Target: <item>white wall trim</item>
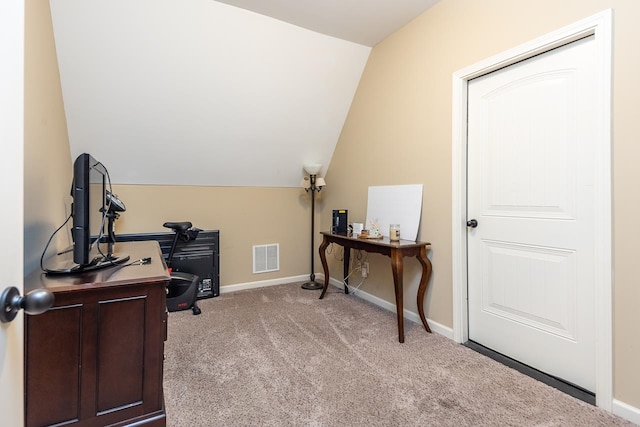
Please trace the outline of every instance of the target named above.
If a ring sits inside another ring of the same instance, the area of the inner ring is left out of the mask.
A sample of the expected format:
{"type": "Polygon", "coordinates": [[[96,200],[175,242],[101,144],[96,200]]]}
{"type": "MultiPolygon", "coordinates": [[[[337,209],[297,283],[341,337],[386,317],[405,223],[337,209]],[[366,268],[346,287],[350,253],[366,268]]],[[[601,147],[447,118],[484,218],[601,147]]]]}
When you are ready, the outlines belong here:
{"type": "Polygon", "coordinates": [[[595,15],[512,49],[455,72],[452,77],[453,106],[452,111],[452,193],[453,319],[453,337],[456,342],[465,342],[468,338],[467,299],[466,204],[467,86],[469,80],[589,35],[594,35],[598,53],[599,75],[598,92],[601,122],[599,126],[598,150],[601,163],[596,166],[596,195],[597,203],[595,235],[596,258],[599,262],[595,264],[596,296],[596,406],[612,411],[612,384],[613,380],[612,359],[612,296],[613,282],[612,259],[612,191],[611,168],[611,124],[612,10],[608,9],[595,15]]]}
{"type": "Polygon", "coordinates": [[[613,399],[612,408],[612,412],[616,415],[621,417],[638,425],[640,425],[640,409],[615,399],[613,399]]]}
{"type": "Polygon", "coordinates": [[[244,290],[260,288],[265,287],[291,283],[296,282],[302,282],[309,279],[309,275],[301,275],[297,276],[293,276],[259,281],[242,283],[230,285],[220,286],[220,293],[226,293],[244,290]]]}

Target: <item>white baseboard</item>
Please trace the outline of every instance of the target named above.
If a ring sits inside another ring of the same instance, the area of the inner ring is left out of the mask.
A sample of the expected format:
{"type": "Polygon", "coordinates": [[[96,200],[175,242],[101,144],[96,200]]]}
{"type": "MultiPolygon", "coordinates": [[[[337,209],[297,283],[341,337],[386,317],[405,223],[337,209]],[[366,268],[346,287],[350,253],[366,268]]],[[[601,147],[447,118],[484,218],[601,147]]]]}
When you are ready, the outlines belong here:
{"type": "Polygon", "coordinates": [[[303,282],[309,280],[309,275],[302,275],[298,276],[294,276],[282,278],[251,282],[230,285],[220,286],[220,293],[225,293],[258,288],[278,285],[296,282],[303,282]]]}
{"type": "Polygon", "coordinates": [[[612,404],[612,413],[640,426],[640,409],[615,399],[613,399],[612,404]]]}

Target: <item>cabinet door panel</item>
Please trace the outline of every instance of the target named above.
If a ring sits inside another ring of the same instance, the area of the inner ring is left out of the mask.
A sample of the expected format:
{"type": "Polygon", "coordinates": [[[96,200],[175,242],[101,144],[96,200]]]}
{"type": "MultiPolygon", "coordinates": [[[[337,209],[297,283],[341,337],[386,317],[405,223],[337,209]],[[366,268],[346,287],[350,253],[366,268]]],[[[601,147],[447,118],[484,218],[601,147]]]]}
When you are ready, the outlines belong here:
{"type": "Polygon", "coordinates": [[[83,305],[77,305],[56,307],[39,316],[26,316],[26,364],[28,368],[26,378],[26,406],[27,425],[48,425],[72,421],[80,418],[80,378],[82,327],[81,328],[83,305]]]}
{"type": "Polygon", "coordinates": [[[137,297],[125,298],[99,302],[98,352],[98,367],[97,392],[98,414],[126,407],[143,404],[143,390],[145,322],[146,295],[137,297]]]}

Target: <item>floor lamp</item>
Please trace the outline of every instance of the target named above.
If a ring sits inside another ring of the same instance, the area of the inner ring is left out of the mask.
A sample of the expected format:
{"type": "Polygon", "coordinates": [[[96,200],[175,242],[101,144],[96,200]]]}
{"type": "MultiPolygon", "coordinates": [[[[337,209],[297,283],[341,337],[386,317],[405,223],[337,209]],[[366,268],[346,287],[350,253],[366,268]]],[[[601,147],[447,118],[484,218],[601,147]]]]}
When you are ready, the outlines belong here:
{"type": "Polygon", "coordinates": [[[315,232],[314,228],[315,206],[315,193],[320,191],[326,184],[323,178],[318,178],[317,175],[321,168],[321,164],[305,164],[304,169],[309,176],[304,178],[302,182],[302,186],[306,192],[311,192],[311,268],[310,281],[303,284],[301,288],[309,290],[318,290],[323,288],[323,284],[315,282],[314,263],[315,258],[314,253],[314,236],[315,232]]]}

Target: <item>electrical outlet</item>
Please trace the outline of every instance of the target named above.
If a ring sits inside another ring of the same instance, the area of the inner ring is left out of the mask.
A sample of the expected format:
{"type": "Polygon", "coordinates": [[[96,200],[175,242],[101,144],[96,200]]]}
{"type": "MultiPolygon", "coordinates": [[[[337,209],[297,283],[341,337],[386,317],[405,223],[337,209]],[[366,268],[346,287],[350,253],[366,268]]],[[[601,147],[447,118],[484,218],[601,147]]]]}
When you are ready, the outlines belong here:
{"type": "Polygon", "coordinates": [[[361,264],[361,269],[362,277],[364,278],[368,277],[369,269],[369,263],[367,262],[365,262],[361,264]]]}

